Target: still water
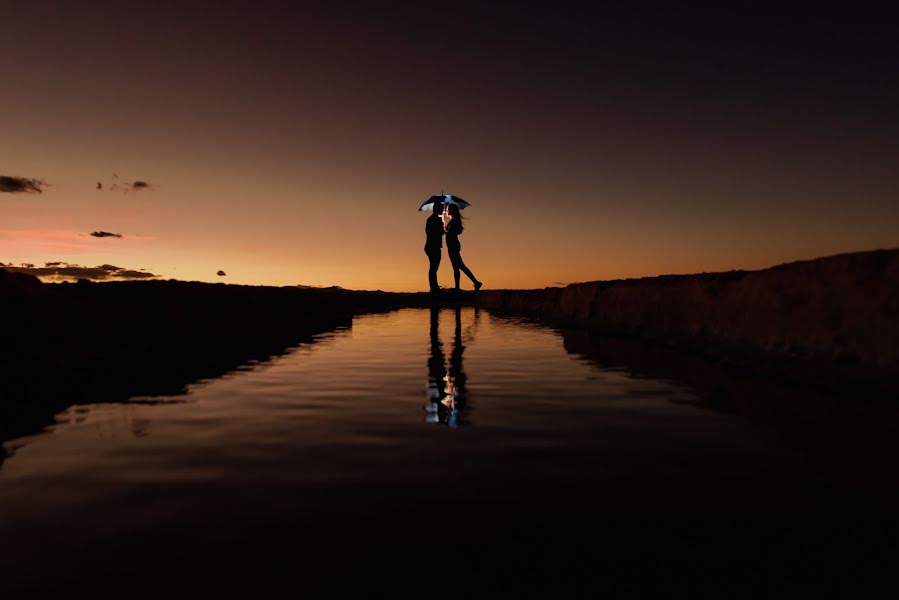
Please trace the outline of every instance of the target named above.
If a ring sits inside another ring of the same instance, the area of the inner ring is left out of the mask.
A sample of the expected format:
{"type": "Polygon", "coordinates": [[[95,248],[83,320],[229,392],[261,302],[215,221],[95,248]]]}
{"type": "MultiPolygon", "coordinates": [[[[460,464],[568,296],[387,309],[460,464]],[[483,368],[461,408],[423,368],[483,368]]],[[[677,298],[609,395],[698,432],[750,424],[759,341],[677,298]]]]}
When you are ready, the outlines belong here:
{"type": "MultiPolygon", "coordinates": [[[[895,408],[847,408],[811,392],[726,376],[695,359],[500,317],[473,308],[413,309],[357,317],[350,328],[329,333],[272,360],[190,385],[185,395],[134,399],[124,404],[72,405],[44,433],[4,443],[9,456],[0,467],[0,534],[4,542],[0,563],[17,585],[63,589],[102,569],[104,580],[192,581],[205,589],[211,578],[224,585],[250,562],[314,553],[318,568],[332,567],[354,549],[415,548],[432,547],[447,535],[456,546],[491,548],[505,557],[523,547],[538,548],[541,566],[581,528],[597,536],[587,543],[604,552],[642,554],[632,540],[654,538],[662,554],[677,553],[698,522],[729,530],[721,515],[784,514],[820,492],[862,494],[872,485],[891,487],[895,480],[895,408]]],[[[482,569],[499,568],[490,550],[479,557],[482,569]]]]}

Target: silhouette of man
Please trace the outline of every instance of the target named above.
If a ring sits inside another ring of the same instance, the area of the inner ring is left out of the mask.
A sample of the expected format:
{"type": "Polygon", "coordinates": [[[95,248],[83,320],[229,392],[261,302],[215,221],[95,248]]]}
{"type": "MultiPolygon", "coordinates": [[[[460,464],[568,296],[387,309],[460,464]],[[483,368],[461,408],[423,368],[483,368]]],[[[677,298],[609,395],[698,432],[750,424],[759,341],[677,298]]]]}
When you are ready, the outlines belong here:
{"type": "Polygon", "coordinates": [[[439,293],[439,287],[437,279],[437,273],[441,259],[443,245],[442,240],[444,233],[444,225],[442,217],[443,209],[443,202],[435,202],[433,206],[433,212],[426,222],[426,242],[424,250],[428,257],[429,261],[429,270],[428,274],[430,289],[430,293],[439,293]]]}
{"type": "Polygon", "coordinates": [[[430,310],[430,352],[428,360],[428,393],[431,402],[438,404],[445,398],[446,394],[444,379],[446,371],[446,362],[442,343],[439,336],[439,315],[440,309],[436,306],[432,306],[430,310]]]}

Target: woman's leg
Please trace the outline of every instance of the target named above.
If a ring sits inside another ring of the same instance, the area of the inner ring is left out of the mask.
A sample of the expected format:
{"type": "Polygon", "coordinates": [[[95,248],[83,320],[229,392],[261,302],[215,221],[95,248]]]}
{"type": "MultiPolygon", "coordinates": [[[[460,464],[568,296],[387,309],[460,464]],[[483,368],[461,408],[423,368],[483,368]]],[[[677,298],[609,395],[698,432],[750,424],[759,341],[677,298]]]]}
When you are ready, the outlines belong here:
{"type": "Polygon", "coordinates": [[[473,284],[477,284],[479,282],[470,270],[464,263],[460,261],[460,265],[459,267],[466,275],[470,279],[473,284]]]}
{"type": "Polygon", "coordinates": [[[448,251],[453,269],[454,280],[455,284],[455,289],[458,290],[460,289],[460,266],[462,263],[461,257],[458,251],[453,249],[448,249],[448,251]]]}
{"type": "Polygon", "coordinates": [[[453,266],[456,289],[459,289],[460,277],[460,270],[466,274],[466,275],[477,288],[478,281],[468,267],[464,263],[459,252],[453,252],[451,255],[451,261],[453,266]]]}

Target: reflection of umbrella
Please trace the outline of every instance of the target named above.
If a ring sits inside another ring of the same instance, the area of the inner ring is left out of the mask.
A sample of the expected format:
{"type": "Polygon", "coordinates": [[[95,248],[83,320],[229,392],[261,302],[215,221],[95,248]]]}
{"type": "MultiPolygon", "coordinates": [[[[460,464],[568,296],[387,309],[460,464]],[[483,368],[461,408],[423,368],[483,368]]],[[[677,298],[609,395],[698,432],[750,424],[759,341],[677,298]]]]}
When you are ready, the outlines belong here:
{"type": "Polygon", "coordinates": [[[458,206],[460,210],[464,209],[470,205],[470,203],[456,196],[444,194],[432,196],[423,202],[418,211],[432,211],[435,202],[441,202],[445,204],[454,204],[458,206]]]}

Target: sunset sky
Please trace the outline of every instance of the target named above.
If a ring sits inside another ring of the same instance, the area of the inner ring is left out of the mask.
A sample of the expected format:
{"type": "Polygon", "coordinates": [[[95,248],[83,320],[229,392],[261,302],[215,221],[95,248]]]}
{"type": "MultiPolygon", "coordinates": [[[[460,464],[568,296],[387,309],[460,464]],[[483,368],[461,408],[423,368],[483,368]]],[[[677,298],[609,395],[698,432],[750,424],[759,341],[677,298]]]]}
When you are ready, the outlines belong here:
{"type": "MultiPolygon", "coordinates": [[[[0,191],[0,262],[44,264],[59,261],[92,267],[105,264],[180,279],[275,285],[338,285],[353,289],[426,290],[423,199],[442,190],[470,200],[461,254],[478,278],[491,288],[539,287],[591,280],[762,267],[837,253],[899,246],[899,43],[888,15],[824,9],[816,3],[790,3],[791,9],[598,9],[591,3],[533,5],[456,3],[129,3],[12,1],[0,8],[0,176],[44,180],[43,192],[0,191]],[[123,237],[89,235],[103,230],[123,237]]],[[[442,286],[453,284],[447,258],[439,272],[442,286]]]]}

